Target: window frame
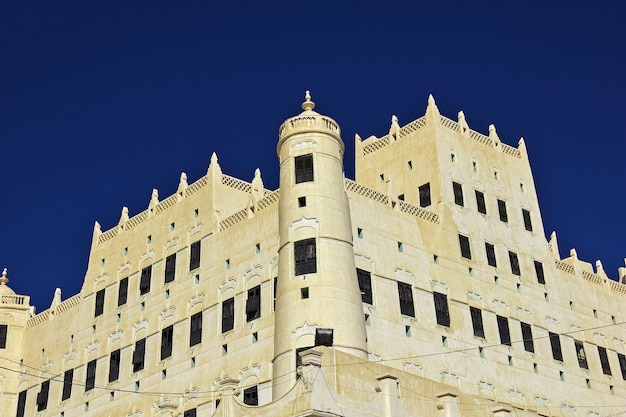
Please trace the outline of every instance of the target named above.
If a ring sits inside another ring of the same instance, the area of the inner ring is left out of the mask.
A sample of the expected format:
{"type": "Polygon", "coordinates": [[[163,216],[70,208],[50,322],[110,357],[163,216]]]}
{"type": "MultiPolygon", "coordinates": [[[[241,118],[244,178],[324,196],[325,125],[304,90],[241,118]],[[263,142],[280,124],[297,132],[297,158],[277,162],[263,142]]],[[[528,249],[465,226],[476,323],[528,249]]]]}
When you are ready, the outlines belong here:
{"type": "Polygon", "coordinates": [[[551,346],[552,353],[553,359],[559,361],[563,361],[562,349],[560,341],[559,333],[549,332],[549,338],[551,346]]]}
{"type": "Polygon", "coordinates": [[[485,248],[488,264],[489,265],[493,267],[497,267],[497,260],[495,250],[495,245],[488,242],[485,242],[485,248]]]}
{"type": "Polygon", "coordinates": [[[314,182],[314,168],[313,153],[310,154],[300,155],[294,157],[294,178],[295,184],[298,184],[306,182],[314,182]]]}
{"type": "Polygon", "coordinates": [[[577,361],[578,359],[579,368],[588,370],[589,368],[583,341],[578,340],[574,339],[577,361]],[[582,356],[581,354],[582,351],[582,356]]]}
{"type": "Polygon", "coordinates": [[[104,312],[105,292],[106,288],[102,288],[96,292],[95,298],[94,317],[97,317],[103,314],[104,312]]]}
{"type": "Polygon", "coordinates": [[[173,253],[166,257],[165,263],[164,280],[164,284],[165,284],[175,281],[176,267],[176,260],[177,254],[173,253]]]}
{"type": "Polygon", "coordinates": [[[508,214],[505,200],[497,199],[498,208],[499,218],[501,222],[508,223],[508,214]]]}
{"type": "Polygon", "coordinates": [[[482,214],[487,214],[485,198],[485,194],[479,190],[475,190],[475,194],[477,206],[477,211],[482,214]]]}
{"type": "Polygon", "coordinates": [[[201,240],[193,242],[190,246],[189,271],[192,271],[200,267],[201,259],[201,240]]]}
{"type": "Polygon", "coordinates": [[[258,385],[254,385],[243,390],[243,400],[244,404],[251,406],[258,406],[258,385]]]}
{"type": "Polygon", "coordinates": [[[525,230],[532,232],[533,230],[532,220],[531,213],[529,210],[525,209],[522,208],[522,213],[525,230]]]}
{"type": "Polygon", "coordinates": [[[542,262],[535,260],[534,261],[534,265],[538,284],[545,284],[545,271],[544,271],[542,262]]]}
{"type": "Polygon", "coordinates": [[[203,312],[201,311],[194,314],[190,317],[190,326],[189,343],[189,347],[192,347],[198,344],[202,343],[202,332],[203,312]]]}
{"type": "Polygon", "coordinates": [[[108,382],[110,383],[119,380],[119,374],[121,358],[121,349],[116,349],[110,353],[109,362],[109,369],[108,382]]]}
{"type": "Polygon", "coordinates": [[[500,344],[510,346],[512,345],[511,341],[509,324],[508,322],[508,318],[500,315],[496,315],[500,339],[500,344]]]}
{"type": "Polygon", "coordinates": [[[418,187],[418,189],[419,207],[423,207],[422,208],[430,206],[432,203],[430,186],[430,182],[428,182],[418,187]]]}
{"type": "Polygon", "coordinates": [[[140,295],[144,295],[150,292],[151,287],[152,265],[149,265],[141,269],[140,283],[139,284],[140,295]]]}
{"type": "Polygon", "coordinates": [[[446,327],[450,327],[450,314],[447,296],[446,294],[437,292],[433,292],[433,300],[435,309],[436,317],[436,321],[438,325],[441,325],[446,327]]]}
{"type": "Polygon", "coordinates": [[[471,247],[470,240],[468,236],[462,234],[458,234],[461,256],[466,259],[471,260],[472,258],[471,251],[471,247]]]}
{"type": "Polygon", "coordinates": [[[472,322],[473,331],[473,335],[476,337],[485,338],[484,326],[482,314],[482,310],[476,307],[470,306],[470,314],[472,322]]]}
{"type": "Polygon", "coordinates": [[[309,238],[294,242],[294,262],[295,276],[304,275],[317,272],[317,251],[316,238],[309,238]]]}
{"type": "Polygon", "coordinates": [[[463,193],[462,184],[454,181],[451,183],[453,184],[453,188],[454,200],[455,204],[459,206],[464,207],[464,198],[463,193]]]}
{"type": "Polygon", "coordinates": [[[509,255],[509,259],[511,268],[511,272],[512,274],[517,276],[521,276],[521,271],[520,267],[519,260],[517,253],[510,250],[508,251],[509,255]]]}
{"type": "Polygon", "coordinates": [[[597,346],[598,352],[600,359],[603,374],[608,375],[612,375],[612,373],[608,357],[607,349],[601,346],[597,346]]]}
{"type": "Polygon", "coordinates": [[[93,359],[87,363],[86,369],[85,388],[85,393],[95,388],[96,371],[97,365],[97,359],[93,359]]]}
{"type": "Polygon", "coordinates": [[[247,290],[246,309],[246,322],[252,321],[261,317],[261,284],[258,285],[247,290]]]}
{"type": "Polygon", "coordinates": [[[6,349],[8,340],[8,324],[0,324],[0,349],[6,349]]]}
{"type": "Polygon", "coordinates": [[[406,316],[415,317],[414,298],[413,296],[412,285],[399,281],[397,281],[400,309],[401,314],[406,316]]]}
{"type": "Polygon", "coordinates": [[[170,325],[162,329],[161,334],[161,341],[160,360],[162,361],[172,356],[173,348],[173,338],[174,326],[170,325]]]}
{"type": "Polygon", "coordinates": [[[70,398],[71,396],[73,381],[74,368],[71,368],[64,371],[62,395],[61,400],[64,401],[70,398]]]}
{"type": "Polygon", "coordinates": [[[371,277],[371,273],[372,272],[358,268],[356,270],[357,274],[357,278],[361,295],[362,302],[369,304],[373,304],[373,299],[371,277]]]}
{"type": "Polygon", "coordinates": [[[125,277],[119,281],[118,292],[118,307],[119,307],[126,304],[128,300],[128,289],[129,277],[125,277]]]}
{"type": "Polygon", "coordinates": [[[146,339],[145,337],[141,339],[136,340],[132,358],[133,373],[139,372],[144,369],[145,365],[145,357],[146,339]]]}
{"type": "Polygon", "coordinates": [[[41,383],[39,392],[37,395],[36,404],[37,402],[37,411],[40,412],[47,409],[48,402],[49,396],[50,380],[46,380],[41,383]]]}
{"type": "Polygon", "coordinates": [[[520,322],[522,337],[524,348],[526,352],[535,353],[534,345],[534,341],[532,333],[532,325],[528,323],[524,322],[520,322]]]}
{"type": "Polygon", "coordinates": [[[222,328],[221,326],[222,333],[224,333],[233,329],[234,329],[235,314],[234,305],[235,299],[232,297],[223,301],[222,302],[222,328]]]}

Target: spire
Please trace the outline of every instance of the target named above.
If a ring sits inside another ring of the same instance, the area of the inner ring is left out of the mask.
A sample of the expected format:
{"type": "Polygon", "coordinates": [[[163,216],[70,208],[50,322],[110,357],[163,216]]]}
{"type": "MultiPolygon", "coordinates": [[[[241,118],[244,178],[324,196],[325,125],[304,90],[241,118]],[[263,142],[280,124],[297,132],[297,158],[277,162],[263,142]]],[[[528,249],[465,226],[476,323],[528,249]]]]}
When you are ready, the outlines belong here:
{"type": "Polygon", "coordinates": [[[489,127],[489,138],[494,142],[494,146],[496,147],[500,145],[501,143],[494,124],[490,124],[489,127]]]}
{"type": "Polygon", "coordinates": [[[307,90],[305,94],[305,100],[302,104],[302,109],[305,111],[310,111],[314,109],[315,105],[315,103],[311,101],[311,98],[310,91],[307,90]]]}
{"type": "Polygon", "coordinates": [[[177,193],[183,193],[186,188],[188,187],[187,176],[185,172],[182,172],[180,176],[180,178],[177,193]]]}
{"type": "Polygon", "coordinates": [[[558,245],[557,236],[555,231],[553,231],[550,236],[550,239],[548,243],[549,248],[555,260],[560,260],[560,257],[558,245]]]}
{"type": "Polygon", "coordinates": [[[122,226],[129,220],[128,209],[126,206],[123,206],[121,214],[120,219],[118,223],[119,226],[122,226]]]}
{"type": "Polygon", "coordinates": [[[440,116],[441,116],[438,108],[432,95],[433,94],[429,94],[428,101],[428,103],[426,111],[426,116],[427,120],[432,120],[435,124],[439,124],[440,122],[440,116]]]}
{"type": "Polygon", "coordinates": [[[150,202],[148,208],[151,209],[159,203],[158,196],[158,190],[153,188],[150,202]]]}
{"type": "Polygon", "coordinates": [[[528,158],[527,149],[525,143],[525,141],[523,137],[520,137],[519,141],[518,142],[518,149],[523,157],[528,158]]]}
{"type": "Polygon", "coordinates": [[[0,278],[0,285],[6,285],[9,281],[9,279],[7,277],[7,268],[4,268],[2,274],[2,275],[0,278]]]}
{"type": "Polygon", "coordinates": [[[98,242],[99,238],[102,234],[101,227],[98,221],[95,221],[93,233],[92,238],[92,249],[98,242]]]}
{"type": "Polygon", "coordinates": [[[458,123],[461,129],[461,132],[465,135],[469,135],[469,131],[470,129],[465,118],[464,112],[459,110],[458,115],[458,123]]]}
{"type": "Polygon", "coordinates": [[[400,127],[399,125],[397,116],[393,115],[392,114],[391,126],[389,132],[389,139],[398,140],[400,137],[400,127]]]}

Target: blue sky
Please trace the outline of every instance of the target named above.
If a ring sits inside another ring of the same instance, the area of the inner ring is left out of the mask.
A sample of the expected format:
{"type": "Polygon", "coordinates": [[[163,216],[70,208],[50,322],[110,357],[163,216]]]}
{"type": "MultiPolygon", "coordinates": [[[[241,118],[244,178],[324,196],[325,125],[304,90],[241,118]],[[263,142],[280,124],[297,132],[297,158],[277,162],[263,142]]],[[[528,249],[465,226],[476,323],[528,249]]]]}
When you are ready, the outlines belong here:
{"type": "Polygon", "coordinates": [[[123,205],[129,207],[131,217],[147,208],[152,188],[158,188],[161,199],[175,192],[181,171],[187,172],[190,184],[205,174],[212,152],[216,152],[224,173],[250,181],[259,166],[267,188],[278,188],[276,145],[278,127],[284,119],[299,112],[304,90],[310,89],[318,110],[340,122],[346,146],[345,174],[354,178],[353,137],[386,134],[392,113],[398,115],[401,126],[423,115],[428,95],[432,92],[442,113],[453,119],[463,109],[470,127],[485,134],[494,122],[502,141],[515,146],[522,135],[529,151],[546,232],[557,231],[562,257],[574,246],[580,258],[592,262],[599,258],[613,279],[626,256],[626,163],[626,73],[624,52],[626,5],[621,2],[465,2],[457,1],[423,2],[131,1],[72,1],[56,2],[7,0],[0,3],[0,268],[8,268],[11,288],[29,296],[40,312],[49,306],[56,286],[62,289],[64,299],[79,292],[85,274],[94,221],[106,230],[116,225],[123,205]]]}

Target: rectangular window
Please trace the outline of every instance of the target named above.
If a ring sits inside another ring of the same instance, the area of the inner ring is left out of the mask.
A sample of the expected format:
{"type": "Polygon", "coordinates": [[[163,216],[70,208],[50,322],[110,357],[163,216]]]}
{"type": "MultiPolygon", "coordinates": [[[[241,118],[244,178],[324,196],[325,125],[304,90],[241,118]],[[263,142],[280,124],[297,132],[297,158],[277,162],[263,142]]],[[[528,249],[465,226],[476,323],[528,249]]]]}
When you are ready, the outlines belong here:
{"type": "Polygon", "coordinates": [[[243,390],[243,399],[245,404],[254,406],[258,406],[258,388],[256,385],[243,390]]]}
{"type": "Polygon", "coordinates": [[[483,213],[481,214],[486,214],[486,207],[484,193],[477,190],[475,190],[475,192],[477,207],[478,212],[483,213]]]}
{"type": "Polygon", "coordinates": [[[1,325],[0,326],[0,349],[5,349],[7,344],[8,325],[4,324],[3,324],[1,325]]]}
{"type": "Polygon", "coordinates": [[[603,373],[606,375],[612,375],[611,371],[607,353],[606,348],[599,346],[598,347],[598,351],[602,368],[603,373]]]}
{"type": "Polygon", "coordinates": [[[549,337],[551,345],[553,359],[560,361],[563,361],[563,359],[560,340],[559,336],[557,333],[549,332],[549,337]]]}
{"type": "Polygon", "coordinates": [[[63,385],[62,397],[62,401],[69,399],[71,395],[74,369],[69,369],[64,372],[63,385]]]}
{"type": "Polygon", "coordinates": [[[18,396],[17,409],[16,417],[24,417],[25,412],[26,398],[27,394],[27,390],[25,390],[20,392],[18,396]]]}
{"type": "Polygon", "coordinates": [[[122,305],[126,304],[127,300],[128,288],[128,277],[121,279],[119,283],[118,296],[118,306],[122,306],[122,305]]]}
{"type": "Polygon", "coordinates": [[[412,289],[411,285],[398,281],[398,289],[400,305],[401,314],[413,317],[415,317],[413,298],[412,289]]]}
{"type": "Polygon", "coordinates": [[[544,271],[542,263],[538,261],[534,261],[534,264],[538,283],[543,284],[545,284],[545,280],[544,271]]]}
{"type": "Polygon", "coordinates": [[[497,267],[497,263],[496,259],[495,248],[493,244],[486,242],[485,241],[485,246],[488,263],[490,266],[497,267]]]}
{"type": "Polygon", "coordinates": [[[367,271],[357,268],[357,276],[360,290],[362,297],[362,301],[369,304],[373,303],[372,297],[371,276],[371,272],[367,271]]]}
{"type": "Polygon", "coordinates": [[[234,297],[223,301],[222,306],[222,333],[234,329],[234,297]]]}
{"type": "Polygon", "coordinates": [[[498,199],[497,201],[498,205],[499,217],[502,222],[508,222],[508,217],[506,205],[506,202],[502,200],[498,199]]]}
{"type": "Polygon", "coordinates": [[[427,207],[431,205],[430,183],[426,183],[418,187],[419,197],[419,203],[420,207],[427,207]]]}
{"type": "Polygon", "coordinates": [[[527,209],[522,209],[523,219],[526,231],[532,231],[533,229],[532,224],[530,211],[526,210],[527,209]]]}
{"type": "Polygon", "coordinates": [[[132,362],[133,366],[133,372],[137,372],[144,369],[145,352],[146,338],[135,341],[135,349],[133,352],[132,362]]]}
{"type": "Polygon", "coordinates": [[[525,351],[534,353],[534,342],[532,332],[532,328],[530,324],[522,322],[520,322],[524,347],[525,351]]]}
{"type": "Polygon", "coordinates": [[[459,234],[459,236],[458,234],[461,252],[462,257],[466,258],[467,259],[471,259],[471,252],[469,238],[466,236],[459,234]]]}
{"type": "Polygon", "coordinates": [[[497,315],[497,323],[499,331],[501,344],[511,346],[510,332],[509,330],[508,319],[505,317],[497,315]]]}
{"type": "Polygon", "coordinates": [[[92,390],[95,386],[96,370],[96,359],[94,359],[87,364],[86,374],[85,387],[85,392],[92,390]]]}
{"type": "Polygon", "coordinates": [[[108,381],[111,382],[115,381],[119,379],[119,368],[121,357],[121,351],[122,350],[118,349],[111,352],[110,356],[109,369],[109,374],[108,381]]]}
{"type": "Polygon", "coordinates": [[[588,365],[586,357],[586,355],[584,347],[584,343],[582,341],[574,340],[579,367],[583,369],[588,369],[588,365]]]}
{"type": "Polygon", "coordinates": [[[161,330],[162,332],[161,349],[161,353],[160,357],[162,361],[172,355],[173,337],[173,324],[161,330]]]}
{"type": "Polygon", "coordinates": [[[95,299],[95,308],[94,317],[97,317],[103,314],[104,307],[105,293],[105,289],[100,289],[102,290],[97,291],[95,299]]]}
{"type": "Polygon", "coordinates": [[[142,269],[141,273],[140,284],[140,295],[142,295],[146,294],[150,292],[151,283],[151,279],[152,265],[150,265],[142,269]]]}
{"type": "Polygon", "coordinates": [[[448,327],[450,326],[450,318],[447,297],[447,295],[441,293],[433,292],[434,303],[436,315],[437,324],[448,327]]]}
{"type": "Polygon", "coordinates": [[[621,372],[622,376],[623,379],[626,380],[626,356],[623,354],[619,353],[617,354],[621,372]]]}
{"type": "Polygon", "coordinates": [[[474,336],[483,338],[485,337],[483,324],[482,311],[480,308],[470,307],[470,310],[473,328],[473,332],[474,336]]]}
{"type": "Polygon", "coordinates": [[[294,245],[295,271],[295,276],[310,273],[316,273],[316,243],[315,238],[311,238],[295,242],[294,245]]]}
{"type": "Polygon", "coordinates": [[[309,182],[314,180],[313,159],[312,153],[307,155],[297,156],[295,158],[295,183],[309,182]]]}
{"type": "Polygon", "coordinates": [[[511,272],[515,275],[519,276],[521,275],[519,263],[518,256],[515,252],[509,251],[509,257],[511,269],[511,272]]]}
{"type": "Polygon", "coordinates": [[[191,316],[190,325],[190,332],[189,347],[194,346],[202,342],[202,312],[199,312],[191,316]]]}
{"type": "Polygon", "coordinates": [[[261,287],[262,286],[258,285],[248,290],[248,295],[246,303],[246,321],[249,322],[258,318],[261,316],[261,287]]]}
{"type": "Polygon", "coordinates": [[[192,408],[194,409],[186,410],[184,413],[183,417],[195,417],[197,416],[196,412],[196,408],[192,408]]]}
{"type": "Polygon", "coordinates": [[[47,381],[42,382],[40,391],[37,396],[37,411],[42,411],[46,409],[47,408],[49,393],[50,380],[45,380],[47,381]]]}
{"type": "Polygon", "coordinates": [[[454,182],[453,181],[454,200],[456,205],[463,206],[464,206],[464,202],[462,186],[460,183],[454,182]]]}
{"type": "Polygon", "coordinates": [[[201,254],[201,242],[199,241],[195,241],[197,242],[192,243],[190,249],[190,263],[189,270],[191,271],[195,269],[199,268],[200,264],[201,254]]]}
{"type": "Polygon", "coordinates": [[[166,283],[166,284],[175,280],[176,258],[176,253],[170,255],[166,258],[164,283],[166,283]]]}

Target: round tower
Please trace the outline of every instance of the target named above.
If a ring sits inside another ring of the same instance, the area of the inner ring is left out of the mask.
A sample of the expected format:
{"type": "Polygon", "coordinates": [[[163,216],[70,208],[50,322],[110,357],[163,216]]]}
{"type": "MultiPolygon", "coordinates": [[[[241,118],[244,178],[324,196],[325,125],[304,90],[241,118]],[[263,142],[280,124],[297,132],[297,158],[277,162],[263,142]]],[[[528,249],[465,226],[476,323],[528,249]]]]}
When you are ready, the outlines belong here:
{"type": "Polygon", "coordinates": [[[361,297],[354,260],[350,211],[344,186],[343,167],[344,144],[341,138],[338,124],[332,119],[313,111],[314,105],[307,90],[302,113],[285,121],[280,128],[277,149],[280,165],[279,232],[280,243],[279,250],[274,342],[274,374],[273,394],[276,399],[293,387],[299,351],[317,345],[327,345],[361,357],[366,357],[366,335],[361,297]]]}

